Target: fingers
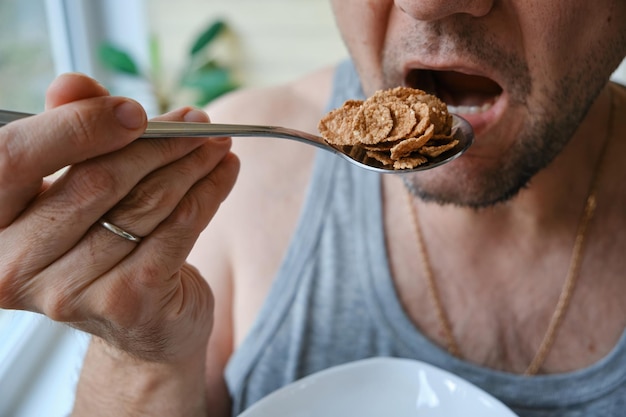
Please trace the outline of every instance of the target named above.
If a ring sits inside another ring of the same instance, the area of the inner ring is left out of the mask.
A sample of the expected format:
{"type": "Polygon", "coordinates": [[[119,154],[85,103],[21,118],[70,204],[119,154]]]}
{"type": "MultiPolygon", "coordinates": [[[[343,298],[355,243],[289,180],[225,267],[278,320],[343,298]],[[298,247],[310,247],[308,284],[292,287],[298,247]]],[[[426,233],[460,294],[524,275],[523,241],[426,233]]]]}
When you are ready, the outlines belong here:
{"type": "Polygon", "coordinates": [[[109,93],[106,88],[93,79],[85,75],[77,73],[69,73],[58,76],[49,86],[46,95],[46,109],[51,109],[70,102],[94,97],[107,96],[109,93]]]}
{"type": "MultiPolygon", "coordinates": [[[[72,248],[102,216],[134,188],[141,180],[152,172],[183,157],[207,141],[199,138],[193,139],[157,139],[136,141],[122,149],[72,166],[42,194],[30,204],[29,208],[2,233],[5,241],[21,242],[18,247],[13,248],[14,254],[24,257],[19,265],[27,265],[33,268],[47,265],[72,248]]],[[[216,155],[223,156],[230,147],[230,142],[226,141],[216,147],[216,155]]],[[[37,269],[19,271],[15,273],[27,276],[37,269]]],[[[171,118],[183,117],[180,111],[167,116],[171,118]]]]}
{"type": "MultiPolygon", "coordinates": [[[[158,350],[171,339],[172,347],[186,343],[198,347],[198,336],[188,332],[210,322],[210,292],[205,281],[184,264],[191,247],[233,186],[239,167],[238,159],[230,153],[231,140],[227,138],[136,139],[145,128],[146,116],[140,106],[131,100],[109,96],[104,88],[87,77],[71,73],[56,80],[47,93],[47,112],[8,125],[0,130],[0,307],[40,311],[55,320],[71,322],[77,327],[101,336],[116,346],[126,347],[140,353],[142,346],[158,350]],[[139,243],[127,241],[97,224],[101,217],[130,232],[145,237],[139,243]],[[68,165],[62,176],[43,189],[42,178],[68,165]],[[203,324],[184,326],[197,319],[203,324]]],[[[166,120],[207,121],[206,114],[182,108],[160,118],[166,120]]]]}
{"type": "Polygon", "coordinates": [[[129,321],[137,322],[146,317],[181,315],[188,316],[189,309],[203,310],[197,306],[206,300],[198,297],[198,291],[185,291],[184,285],[199,285],[196,280],[204,281],[197,273],[184,282],[180,272],[191,249],[201,231],[204,229],[230,191],[239,168],[239,161],[233,154],[227,154],[209,174],[193,185],[169,216],[165,219],[132,251],[113,269],[102,275],[82,296],[91,304],[100,306],[100,314],[105,317],[115,317],[118,324],[130,325],[129,321]],[[143,310],[130,302],[131,298],[120,294],[141,294],[152,301],[146,303],[143,310]],[[117,297],[113,299],[103,299],[104,288],[117,297]]]}
{"type": "Polygon", "coordinates": [[[10,123],[0,129],[0,228],[5,227],[22,211],[27,202],[38,193],[42,183],[42,178],[55,172],[68,165],[77,163],[119,149],[139,137],[145,128],[146,116],[140,105],[129,99],[109,97],[96,97],[69,103],[38,115],[10,123]]]}
{"type": "MultiPolygon", "coordinates": [[[[180,230],[184,223],[180,220],[169,227],[177,230],[172,237],[169,246],[174,245],[185,252],[189,246],[181,242],[187,234],[198,233],[230,189],[234,180],[232,169],[226,176],[221,172],[225,169],[219,164],[232,165],[232,161],[222,161],[229,148],[229,144],[211,141],[195,150],[180,160],[152,173],[146,177],[130,191],[128,195],[103,216],[108,221],[133,234],[144,237],[140,245],[149,240],[152,232],[171,216],[176,216],[176,212],[188,200],[193,198],[198,191],[193,189],[198,181],[206,181],[203,177],[208,177],[215,182],[217,189],[214,193],[203,197],[208,201],[203,204],[215,204],[214,210],[205,210],[186,222],[193,224],[183,234],[180,230]]],[[[105,229],[94,221],[81,242],[46,269],[45,274],[53,278],[44,280],[49,284],[54,277],[62,277],[61,286],[68,286],[82,287],[81,277],[99,276],[114,268],[129,254],[137,249],[137,244],[122,238],[105,229]]],[[[45,258],[52,251],[48,249],[48,253],[40,254],[39,258],[45,258]]],[[[153,257],[162,258],[162,253],[153,253],[153,257]]],[[[55,250],[63,243],[57,243],[54,244],[55,250]]],[[[180,268],[179,261],[173,269],[180,268]]],[[[70,293],[75,291],[69,288],[70,293]]]]}
{"type": "MultiPolygon", "coordinates": [[[[39,274],[34,287],[35,305],[42,306],[42,312],[56,320],[76,322],[78,327],[101,336],[115,345],[122,344],[126,350],[137,352],[141,346],[155,348],[163,345],[142,340],[127,340],[132,345],[124,345],[124,332],[118,333],[115,329],[154,328],[149,335],[163,337],[158,328],[177,320],[200,320],[199,326],[208,324],[208,317],[203,317],[210,310],[206,305],[209,292],[203,279],[197,274],[186,277],[181,272],[188,254],[201,231],[210,220],[233,186],[240,165],[234,155],[228,153],[216,163],[210,160],[208,168],[210,172],[191,185],[178,202],[168,204],[167,208],[154,208],[164,217],[161,221],[154,215],[134,223],[134,227],[141,230],[151,230],[139,244],[128,242],[95,225],[84,240],[61,259],[39,274]],[[36,287],[45,282],[46,291],[36,287]],[[107,323],[103,326],[94,327],[94,323],[107,323]],[[83,323],[89,316],[91,323],[83,323]]],[[[186,164],[193,165],[193,160],[215,153],[215,147],[208,144],[197,149],[175,168],[174,164],[155,176],[169,176],[186,164]]],[[[114,210],[115,223],[130,228],[129,219],[139,218],[129,205],[128,211],[114,210]]],[[[137,355],[149,358],[149,352],[142,351],[137,355]]],[[[189,323],[180,323],[177,331],[183,331],[183,324],[189,327],[189,323]]],[[[181,170],[194,175],[188,166],[181,170]]],[[[193,340],[191,334],[181,340],[193,340]]],[[[178,342],[176,349],[183,349],[178,342]]]]}
{"type": "MultiPolygon", "coordinates": [[[[137,250],[137,244],[124,240],[101,227],[96,220],[112,207],[106,215],[107,220],[137,235],[149,235],[163,224],[176,231],[160,246],[175,246],[179,249],[171,256],[162,257],[163,248],[154,251],[150,256],[175,266],[161,269],[171,275],[176,268],[180,268],[198,234],[213,215],[219,204],[231,189],[238,170],[238,160],[229,153],[231,139],[212,140],[196,139],[160,139],[136,141],[124,149],[73,167],[47,191],[45,195],[28,209],[34,213],[53,213],[54,218],[37,216],[27,223],[19,221],[3,233],[15,242],[22,235],[31,239],[21,239],[19,247],[13,249],[13,255],[21,258],[22,269],[7,272],[17,281],[33,281],[16,303],[23,303],[18,307],[43,312],[57,320],[74,321],[89,287],[104,274],[116,276],[119,272],[118,264],[127,256],[137,250]],[[171,217],[177,218],[187,201],[198,201],[203,205],[199,213],[185,220],[169,221],[171,217]],[[106,179],[102,185],[92,178],[106,179]]],[[[206,121],[205,115],[185,109],[163,117],[171,120],[206,121]]],[[[104,294],[119,294],[117,291],[97,292],[89,305],[93,305],[104,294]]],[[[129,284],[119,280],[114,281],[128,289],[129,284]]],[[[142,245],[151,238],[144,238],[142,245]]]]}
{"type": "Polygon", "coordinates": [[[0,128],[0,142],[5,153],[2,170],[16,168],[12,182],[29,182],[34,178],[49,175],[66,166],[121,148],[141,135],[145,128],[147,120],[145,113],[140,104],[129,99],[118,97],[95,97],[69,103],[38,115],[16,121],[0,128]]]}
{"type": "Polygon", "coordinates": [[[46,98],[46,107],[54,110],[22,120],[14,122],[0,129],[0,228],[5,227],[22,211],[28,201],[38,194],[42,186],[42,178],[53,173],[66,166],[121,147],[133,140],[143,132],[146,121],[145,113],[139,104],[127,99],[106,97],[108,93],[105,88],[89,77],[79,74],[66,74],[57,78],[49,87],[46,98]]]}
{"type": "MultiPolygon", "coordinates": [[[[38,117],[23,124],[21,128],[15,128],[11,134],[13,127],[0,130],[0,203],[0,228],[9,223],[23,208],[26,202],[38,193],[42,186],[42,177],[55,171],[54,165],[50,167],[42,164],[40,160],[29,161],[28,155],[19,150],[28,145],[31,150],[35,147],[33,143],[23,143],[24,133],[24,129],[42,128],[44,123],[50,123],[50,118],[38,117]]],[[[46,98],[46,108],[53,108],[74,101],[94,97],[108,96],[107,90],[93,79],[80,74],[66,74],[58,77],[49,87],[46,98]]],[[[44,133],[54,141],[58,138],[54,131],[44,133]]],[[[44,162],[53,160],[45,158],[44,162]]]]}

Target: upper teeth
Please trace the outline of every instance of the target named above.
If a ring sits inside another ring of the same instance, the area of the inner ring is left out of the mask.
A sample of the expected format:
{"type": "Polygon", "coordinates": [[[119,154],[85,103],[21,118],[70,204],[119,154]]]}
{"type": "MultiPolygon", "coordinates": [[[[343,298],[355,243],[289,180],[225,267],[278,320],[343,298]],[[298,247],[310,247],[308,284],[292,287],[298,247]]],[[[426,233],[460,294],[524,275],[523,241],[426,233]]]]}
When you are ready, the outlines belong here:
{"type": "Polygon", "coordinates": [[[463,114],[475,114],[484,112],[491,108],[493,104],[492,102],[487,102],[479,106],[470,106],[462,105],[458,106],[450,105],[447,106],[450,113],[463,114]]]}

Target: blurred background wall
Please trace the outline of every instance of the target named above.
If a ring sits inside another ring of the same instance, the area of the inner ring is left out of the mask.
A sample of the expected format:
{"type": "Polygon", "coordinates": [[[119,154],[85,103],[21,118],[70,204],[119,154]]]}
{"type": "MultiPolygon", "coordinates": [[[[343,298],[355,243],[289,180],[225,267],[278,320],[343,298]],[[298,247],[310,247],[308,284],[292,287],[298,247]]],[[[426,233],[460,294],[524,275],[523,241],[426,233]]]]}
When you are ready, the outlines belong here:
{"type": "Polygon", "coordinates": [[[217,18],[223,19],[233,32],[228,46],[231,50],[231,58],[241,80],[245,86],[263,86],[279,83],[296,78],[314,69],[334,63],[347,54],[335,25],[328,0],[150,0],[147,4],[151,29],[161,42],[166,72],[175,73],[188,52],[191,41],[208,22],[217,18]]]}

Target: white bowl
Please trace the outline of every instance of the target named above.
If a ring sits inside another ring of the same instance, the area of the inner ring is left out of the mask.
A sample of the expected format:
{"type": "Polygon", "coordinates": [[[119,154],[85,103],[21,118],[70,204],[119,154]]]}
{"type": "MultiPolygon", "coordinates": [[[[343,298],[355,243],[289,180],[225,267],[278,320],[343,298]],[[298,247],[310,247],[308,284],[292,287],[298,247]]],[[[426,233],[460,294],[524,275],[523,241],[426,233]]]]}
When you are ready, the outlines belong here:
{"type": "Polygon", "coordinates": [[[239,417],[384,417],[443,417],[466,416],[495,417],[517,417],[514,413],[499,401],[484,391],[460,377],[420,361],[392,358],[372,358],[349,363],[318,372],[286,386],[268,395],[243,412],[239,417]]]}

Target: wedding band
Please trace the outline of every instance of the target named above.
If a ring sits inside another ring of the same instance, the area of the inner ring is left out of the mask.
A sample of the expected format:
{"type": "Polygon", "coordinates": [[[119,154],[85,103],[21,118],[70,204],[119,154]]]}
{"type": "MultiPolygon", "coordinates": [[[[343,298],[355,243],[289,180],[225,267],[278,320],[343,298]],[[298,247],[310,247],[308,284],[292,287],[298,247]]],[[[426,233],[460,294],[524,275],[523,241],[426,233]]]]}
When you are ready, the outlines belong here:
{"type": "Polygon", "coordinates": [[[99,224],[109,231],[125,239],[135,243],[139,243],[142,238],[126,231],[119,227],[101,218],[98,222],[99,224]]]}

